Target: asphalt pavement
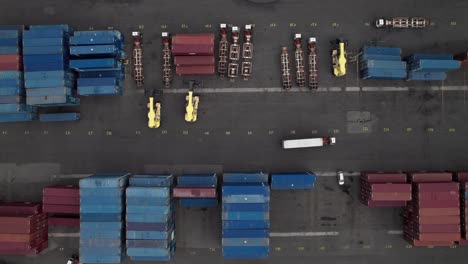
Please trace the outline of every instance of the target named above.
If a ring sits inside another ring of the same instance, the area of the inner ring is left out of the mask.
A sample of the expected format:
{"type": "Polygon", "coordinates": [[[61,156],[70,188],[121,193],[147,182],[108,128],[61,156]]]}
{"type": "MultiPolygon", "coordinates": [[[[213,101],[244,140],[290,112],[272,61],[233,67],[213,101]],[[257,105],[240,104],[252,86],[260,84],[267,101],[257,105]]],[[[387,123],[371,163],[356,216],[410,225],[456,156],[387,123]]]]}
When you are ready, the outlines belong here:
{"type": "MultiPolygon", "coordinates": [[[[372,44],[402,47],[404,56],[414,53],[455,53],[466,51],[467,1],[395,1],[334,0],[317,3],[304,0],[279,1],[245,0],[219,1],[209,0],[191,1],[111,0],[15,1],[0,0],[2,24],[71,24],[76,30],[99,29],[118,29],[126,36],[127,54],[131,54],[131,31],[138,29],[143,32],[144,47],[145,89],[135,87],[128,66],[123,97],[83,97],[80,109],[82,120],[76,123],[36,123],[0,124],[0,198],[4,200],[40,200],[41,187],[54,183],[76,183],[77,179],[66,175],[101,172],[166,173],[216,173],[240,171],[260,171],[271,172],[294,171],[333,172],[339,169],[356,172],[363,170],[467,170],[467,104],[466,69],[450,73],[445,82],[366,81],[358,79],[356,64],[353,59],[363,45],[372,44]],[[162,127],[150,130],[146,126],[146,93],[163,85],[161,79],[161,33],[217,32],[219,23],[237,25],[254,24],[254,56],[252,77],[247,82],[239,78],[232,82],[214,76],[198,78],[203,84],[198,121],[194,124],[184,123],[184,81],[189,80],[175,75],[172,87],[162,98],[162,127]],[[312,92],[295,88],[289,92],[280,91],[279,54],[283,45],[293,52],[292,36],[295,32],[318,39],[320,91],[312,92]],[[403,30],[377,29],[372,26],[376,17],[425,16],[431,18],[433,25],[425,30],[403,30]],[[348,41],[350,59],[348,75],[343,78],[332,77],[330,66],[330,42],[341,36],[348,41]],[[338,144],[325,148],[284,151],[280,148],[282,139],[335,135],[338,144]]],[[[273,192],[272,197],[272,221],[271,258],[261,261],[242,261],[246,263],[283,263],[287,261],[298,263],[462,263],[467,256],[464,248],[410,248],[400,234],[402,227],[398,209],[366,208],[357,202],[358,180],[348,176],[345,188],[338,188],[335,177],[320,177],[315,189],[309,192],[273,192]]],[[[200,262],[235,263],[220,257],[220,209],[198,210],[178,208],[178,249],[173,263],[200,262]]],[[[37,257],[0,257],[6,263],[64,263],[67,257],[78,250],[77,230],[57,229],[50,232],[64,237],[51,237],[49,250],[37,257]]]]}

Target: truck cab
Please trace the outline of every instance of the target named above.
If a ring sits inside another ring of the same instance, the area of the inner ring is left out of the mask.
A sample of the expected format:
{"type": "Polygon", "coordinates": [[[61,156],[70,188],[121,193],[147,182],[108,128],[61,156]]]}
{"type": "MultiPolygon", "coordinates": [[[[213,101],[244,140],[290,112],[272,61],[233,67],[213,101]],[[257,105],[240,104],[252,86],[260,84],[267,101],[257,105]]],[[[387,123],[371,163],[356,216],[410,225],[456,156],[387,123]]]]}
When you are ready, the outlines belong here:
{"type": "Polygon", "coordinates": [[[375,25],[378,29],[379,28],[385,27],[385,19],[379,18],[381,19],[378,19],[376,20],[375,25]]]}

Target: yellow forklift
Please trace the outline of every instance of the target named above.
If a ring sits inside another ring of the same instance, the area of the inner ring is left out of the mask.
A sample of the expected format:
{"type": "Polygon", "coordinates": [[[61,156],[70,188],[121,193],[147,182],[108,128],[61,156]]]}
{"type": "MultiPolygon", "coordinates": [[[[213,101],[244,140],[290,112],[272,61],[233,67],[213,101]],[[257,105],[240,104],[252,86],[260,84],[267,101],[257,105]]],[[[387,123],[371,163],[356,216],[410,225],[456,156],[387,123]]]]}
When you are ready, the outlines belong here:
{"type": "Polygon", "coordinates": [[[185,121],[190,122],[196,122],[197,120],[199,101],[199,96],[195,96],[194,94],[194,90],[197,85],[199,84],[192,80],[190,81],[189,82],[189,89],[188,93],[186,97],[186,104],[185,121]]]}
{"type": "Polygon", "coordinates": [[[337,41],[331,52],[333,69],[333,73],[336,77],[340,77],[346,75],[347,58],[346,49],[346,44],[344,40],[340,38],[337,41]]]}

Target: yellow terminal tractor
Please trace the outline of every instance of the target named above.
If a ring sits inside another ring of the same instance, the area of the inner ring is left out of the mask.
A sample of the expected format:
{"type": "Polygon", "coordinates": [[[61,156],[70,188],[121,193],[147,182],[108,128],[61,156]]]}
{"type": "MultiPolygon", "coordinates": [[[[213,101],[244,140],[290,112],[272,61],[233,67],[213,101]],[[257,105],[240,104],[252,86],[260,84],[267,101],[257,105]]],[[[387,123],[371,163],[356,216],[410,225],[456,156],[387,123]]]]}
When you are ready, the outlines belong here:
{"type": "Polygon", "coordinates": [[[186,104],[185,121],[190,122],[196,122],[197,120],[198,109],[199,103],[199,96],[194,96],[194,87],[198,84],[194,81],[192,79],[189,83],[189,89],[188,93],[186,97],[186,104]]]}
{"type": "Polygon", "coordinates": [[[154,97],[150,96],[152,97],[149,97],[148,108],[149,109],[148,114],[148,127],[151,128],[158,128],[160,127],[161,115],[161,103],[157,102],[158,103],[154,103],[154,97]]]}
{"type": "Polygon", "coordinates": [[[332,50],[331,57],[332,55],[333,74],[338,77],[346,75],[346,67],[347,61],[346,48],[346,44],[344,40],[340,38],[340,39],[337,40],[336,46],[332,50]]]}

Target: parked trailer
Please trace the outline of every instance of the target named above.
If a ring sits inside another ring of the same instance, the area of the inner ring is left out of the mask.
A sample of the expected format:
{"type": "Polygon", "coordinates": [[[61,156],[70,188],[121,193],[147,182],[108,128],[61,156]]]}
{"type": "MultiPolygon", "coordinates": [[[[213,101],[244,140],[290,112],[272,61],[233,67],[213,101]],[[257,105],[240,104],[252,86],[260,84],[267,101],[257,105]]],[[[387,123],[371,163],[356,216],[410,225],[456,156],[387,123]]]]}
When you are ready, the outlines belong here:
{"type": "Polygon", "coordinates": [[[335,145],[336,141],[336,137],[323,137],[321,138],[313,138],[299,139],[287,140],[283,140],[283,149],[308,148],[311,147],[320,147],[330,145],[335,145]]]}

